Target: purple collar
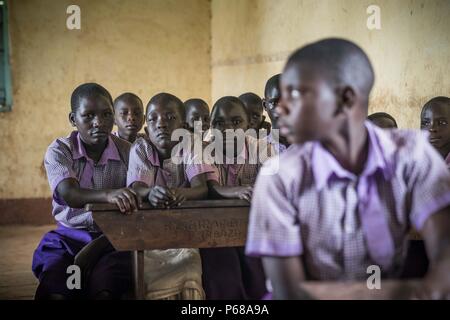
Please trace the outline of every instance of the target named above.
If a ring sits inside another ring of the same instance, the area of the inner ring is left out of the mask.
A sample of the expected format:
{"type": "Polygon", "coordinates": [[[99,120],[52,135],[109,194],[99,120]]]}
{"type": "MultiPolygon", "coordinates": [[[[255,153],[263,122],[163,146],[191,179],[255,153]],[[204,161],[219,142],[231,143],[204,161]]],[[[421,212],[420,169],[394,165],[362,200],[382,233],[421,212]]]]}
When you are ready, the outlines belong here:
{"type": "Polygon", "coordinates": [[[445,161],[447,165],[450,165],[450,153],[445,157],[445,161]]]}
{"type": "MultiPolygon", "coordinates": [[[[84,146],[81,140],[80,135],[78,131],[73,131],[70,136],[70,138],[74,146],[73,151],[73,159],[79,159],[84,157],[87,161],[94,161],[88,156],[84,146]]],[[[105,165],[108,160],[122,161],[121,160],[118,150],[111,137],[109,135],[107,146],[103,152],[98,164],[105,165]]]]}
{"type": "Polygon", "coordinates": [[[160,162],[158,153],[156,148],[150,141],[146,139],[145,141],[148,143],[151,150],[152,151],[148,153],[148,159],[150,162],[152,166],[157,167],[155,166],[160,167],[160,162]]]}
{"type": "MultiPolygon", "coordinates": [[[[366,121],[365,124],[368,134],[368,139],[369,147],[367,161],[361,176],[370,176],[374,174],[379,170],[382,172],[386,179],[389,179],[393,173],[392,156],[395,151],[395,146],[385,132],[366,121]]],[[[356,176],[342,167],[330,152],[324,148],[320,142],[314,142],[312,158],[313,168],[312,168],[318,192],[319,191],[324,188],[332,175],[342,178],[347,178],[352,180],[356,179],[356,176]]]]}

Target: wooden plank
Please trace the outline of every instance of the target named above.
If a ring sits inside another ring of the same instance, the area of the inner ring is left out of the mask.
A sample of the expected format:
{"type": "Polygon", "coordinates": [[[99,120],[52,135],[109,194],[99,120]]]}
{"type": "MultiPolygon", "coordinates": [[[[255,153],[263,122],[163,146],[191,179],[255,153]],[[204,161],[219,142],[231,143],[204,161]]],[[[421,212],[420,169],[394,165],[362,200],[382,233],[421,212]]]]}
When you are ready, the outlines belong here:
{"type": "Polygon", "coordinates": [[[108,238],[116,250],[123,250],[127,251],[178,248],[204,248],[242,246],[245,244],[248,223],[249,207],[213,207],[164,209],[143,210],[130,215],[125,215],[117,211],[93,211],[93,219],[108,238]]]}
{"type": "MultiPolygon", "coordinates": [[[[187,201],[181,204],[177,209],[196,208],[207,208],[230,207],[249,207],[250,203],[245,200],[239,200],[205,200],[187,201]]],[[[95,203],[97,204],[87,204],[85,207],[86,210],[91,211],[114,211],[118,210],[117,206],[113,204],[95,203]]],[[[146,202],[141,205],[139,209],[144,210],[161,210],[161,208],[155,208],[146,202]]]]}
{"type": "Polygon", "coordinates": [[[133,275],[134,289],[135,299],[138,300],[144,300],[145,298],[145,292],[144,269],[144,251],[134,251],[133,254],[133,275]]]}

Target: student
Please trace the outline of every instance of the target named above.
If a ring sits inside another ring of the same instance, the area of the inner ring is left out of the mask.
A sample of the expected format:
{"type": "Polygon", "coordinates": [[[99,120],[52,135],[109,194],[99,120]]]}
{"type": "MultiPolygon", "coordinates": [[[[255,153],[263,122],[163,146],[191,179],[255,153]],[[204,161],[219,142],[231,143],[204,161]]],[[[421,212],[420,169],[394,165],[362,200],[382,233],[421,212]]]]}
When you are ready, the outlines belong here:
{"type": "Polygon", "coordinates": [[[219,189],[213,188],[213,192],[218,192],[220,197],[241,198],[251,201],[251,193],[243,192],[254,184],[258,172],[264,161],[273,154],[273,149],[266,143],[259,141],[251,134],[245,134],[235,137],[231,135],[227,135],[227,130],[233,130],[237,132],[247,133],[250,128],[250,123],[248,114],[241,100],[235,97],[227,96],[219,99],[214,105],[211,115],[211,126],[214,130],[213,135],[220,134],[222,137],[223,163],[216,164],[219,174],[219,182],[210,182],[219,189]],[[237,188],[237,193],[229,193],[229,187],[242,187],[246,188],[237,188]],[[235,140],[240,137],[243,138],[242,144],[235,140]]]}
{"type": "Polygon", "coordinates": [[[136,210],[138,205],[137,194],[132,190],[125,187],[130,143],[111,135],[114,121],[112,98],[106,89],[96,83],[86,83],[77,87],[72,94],[71,101],[70,124],[78,129],[72,132],[68,137],[56,139],[47,149],[44,162],[47,175],[53,196],[53,215],[58,225],[56,229],[44,235],[33,255],[32,269],[39,282],[35,297],[37,299],[70,299],[85,296],[94,299],[119,298],[130,289],[131,281],[130,256],[128,252],[117,252],[113,250],[109,253],[102,256],[92,271],[88,288],[69,290],[66,283],[68,277],[67,268],[74,263],[74,256],[87,244],[102,234],[95,225],[91,213],[82,208],[88,203],[112,203],[117,205],[121,212],[128,214],[136,210]]]}
{"type": "Polygon", "coordinates": [[[210,117],[208,104],[204,100],[195,98],[194,99],[190,99],[184,102],[186,110],[186,122],[188,130],[194,133],[194,122],[201,122],[201,128],[204,133],[206,133],[210,126],[210,117]]]}
{"type": "Polygon", "coordinates": [[[377,126],[381,128],[390,129],[397,129],[398,127],[396,122],[394,118],[390,115],[384,112],[379,112],[371,114],[367,118],[367,119],[377,126]]]}
{"type": "Polygon", "coordinates": [[[114,100],[115,123],[118,127],[118,131],[113,133],[117,136],[131,143],[135,141],[137,137],[141,137],[145,135],[138,133],[142,128],[144,122],[143,107],[142,100],[136,95],[132,93],[123,93],[114,100]]]}
{"type": "MultiPolygon", "coordinates": [[[[156,207],[176,207],[186,200],[193,200],[206,199],[208,195],[207,181],[211,179],[217,180],[214,166],[195,161],[199,158],[188,148],[177,151],[173,154],[182,157],[183,162],[179,164],[171,157],[173,150],[177,145],[179,141],[172,141],[171,137],[175,130],[182,129],[185,123],[185,111],[183,103],[176,96],[166,93],[160,93],[151,98],[146,108],[147,138],[140,138],[133,144],[130,154],[130,161],[127,180],[127,185],[132,187],[143,198],[156,207]]],[[[157,250],[145,251],[145,275],[147,290],[147,299],[204,299],[201,278],[201,263],[199,254],[197,249],[172,249],[170,250],[157,250]]]]}
{"type": "MultiPolygon", "coordinates": [[[[212,143],[220,144],[218,135],[223,136],[223,164],[216,163],[219,173],[219,181],[209,181],[211,196],[217,198],[229,198],[251,200],[253,183],[263,160],[271,155],[269,146],[260,142],[249,135],[245,135],[244,131],[248,129],[249,125],[248,115],[243,104],[238,98],[229,96],[219,99],[214,105],[211,115],[211,123],[214,139],[212,143]],[[229,130],[241,130],[242,143],[236,142],[224,131],[229,130]],[[257,158],[257,149],[261,147],[266,148],[260,152],[262,159],[257,158]]],[[[234,247],[232,248],[215,248],[201,249],[203,276],[203,284],[207,299],[261,299],[266,292],[265,285],[265,278],[260,260],[244,256],[244,247],[234,247]]]]}
{"type": "Polygon", "coordinates": [[[289,147],[289,143],[286,138],[280,134],[279,129],[279,116],[276,110],[281,98],[280,81],[281,74],[278,74],[271,77],[266,83],[264,93],[264,98],[262,99],[262,103],[265,110],[269,116],[272,125],[272,129],[267,136],[267,142],[271,144],[276,154],[282,153],[289,147]],[[275,132],[277,132],[278,136],[278,142],[273,136],[275,132]],[[277,129],[279,131],[272,131],[273,129],[277,129]]]}
{"type": "Polygon", "coordinates": [[[259,130],[265,130],[270,131],[271,125],[265,121],[265,117],[262,112],[264,111],[261,98],[256,94],[251,92],[247,92],[239,96],[239,99],[242,101],[249,116],[249,128],[256,130],[257,136],[259,138],[259,130]]]}
{"type": "Polygon", "coordinates": [[[450,97],[439,96],[431,99],[423,107],[421,113],[421,129],[430,132],[428,137],[429,141],[441,155],[450,168],[450,97]]]}
{"type": "Polygon", "coordinates": [[[304,46],[291,55],[284,69],[281,81],[282,102],[279,108],[282,131],[294,145],[282,154],[267,161],[258,177],[253,194],[246,251],[248,255],[262,257],[265,270],[272,283],[275,299],[308,298],[308,293],[301,287],[304,280],[367,280],[367,267],[374,264],[380,267],[382,277],[397,277],[403,268],[408,232],[413,225],[424,237],[431,265],[418,297],[435,298],[448,298],[450,291],[450,209],[450,175],[443,161],[420,132],[397,130],[381,130],[367,121],[368,99],[374,80],[372,66],[363,50],[350,41],[339,39],[327,39],[304,46]],[[263,173],[282,162],[277,173],[269,175],[263,173]]]}

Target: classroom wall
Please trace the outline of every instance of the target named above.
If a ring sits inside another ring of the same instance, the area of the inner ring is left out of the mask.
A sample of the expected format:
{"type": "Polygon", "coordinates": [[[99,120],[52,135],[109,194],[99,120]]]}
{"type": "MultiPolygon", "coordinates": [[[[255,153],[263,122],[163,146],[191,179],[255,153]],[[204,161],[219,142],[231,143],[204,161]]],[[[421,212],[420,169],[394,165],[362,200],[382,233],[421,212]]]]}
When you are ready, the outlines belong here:
{"type": "Polygon", "coordinates": [[[146,102],[154,94],[163,90],[174,93],[181,98],[202,97],[210,103],[224,95],[237,95],[250,90],[262,95],[265,81],[272,75],[281,71],[287,57],[294,49],[306,43],[330,36],[351,38],[364,48],[373,62],[376,74],[376,83],[371,99],[370,112],[387,111],[397,118],[400,127],[417,128],[420,108],[425,101],[434,95],[450,95],[450,18],[450,1],[446,0],[278,0],[135,0],[131,1],[101,0],[15,0],[9,1],[10,18],[11,54],[14,105],[12,112],[0,114],[0,224],[7,222],[32,223],[52,220],[50,215],[49,188],[42,167],[42,160],[48,144],[57,137],[65,135],[71,130],[67,119],[70,95],[75,86],[83,82],[94,81],[101,83],[115,96],[124,91],[134,91],[146,102]],[[66,25],[66,9],[71,3],[81,6],[81,30],[67,30],[66,25]],[[381,8],[381,30],[368,30],[366,8],[375,3],[381,8]]]}
{"type": "Polygon", "coordinates": [[[369,54],[376,73],[376,83],[371,97],[370,112],[383,111],[390,113],[397,119],[400,127],[407,128],[419,128],[419,114],[422,104],[435,95],[450,95],[450,1],[416,0],[284,0],[279,1],[267,0],[212,0],[212,95],[213,101],[224,95],[238,95],[249,90],[262,95],[266,80],[271,76],[282,71],[285,60],[292,51],[305,44],[326,37],[344,37],[357,42],[369,54]],[[381,30],[369,30],[365,24],[369,15],[365,11],[370,4],[377,4],[381,10],[381,30]]]}
{"type": "MultiPolygon", "coordinates": [[[[46,148],[56,137],[67,135],[71,128],[68,121],[71,91],[80,83],[94,81],[103,85],[115,96],[126,91],[132,91],[139,95],[145,103],[156,93],[162,90],[173,93],[183,99],[198,96],[210,101],[210,2],[206,0],[135,0],[131,1],[109,0],[96,1],[82,0],[19,0],[9,1],[10,18],[11,55],[14,103],[12,112],[0,114],[0,199],[21,199],[51,197],[48,184],[41,166],[46,148]],[[72,3],[81,7],[81,30],[70,30],[66,29],[67,8],[72,3]]],[[[0,214],[10,214],[3,203],[0,214]]]]}

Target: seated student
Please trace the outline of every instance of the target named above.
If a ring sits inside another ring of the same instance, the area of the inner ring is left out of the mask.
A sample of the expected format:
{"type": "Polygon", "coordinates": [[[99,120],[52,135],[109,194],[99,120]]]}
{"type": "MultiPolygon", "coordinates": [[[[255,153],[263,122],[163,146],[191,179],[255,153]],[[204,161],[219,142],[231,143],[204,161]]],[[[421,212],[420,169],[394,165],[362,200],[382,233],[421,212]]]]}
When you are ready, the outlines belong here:
{"type": "Polygon", "coordinates": [[[249,92],[243,94],[238,97],[243,103],[248,114],[250,119],[249,128],[256,130],[257,136],[259,138],[259,130],[265,130],[270,131],[271,125],[269,122],[265,121],[265,117],[262,112],[264,111],[261,98],[257,95],[253,93],[249,92]]]}
{"type": "Polygon", "coordinates": [[[267,161],[258,177],[253,194],[246,250],[248,255],[262,257],[265,270],[272,283],[275,299],[305,298],[310,295],[301,287],[304,280],[367,280],[367,268],[371,265],[379,265],[382,277],[397,277],[403,268],[408,233],[412,225],[423,235],[431,265],[418,297],[437,298],[449,297],[450,281],[450,175],[443,161],[420,132],[401,130],[382,130],[367,121],[368,99],[375,78],[370,61],[363,50],[350,41],[339,39],[326,39],[308,45],[294,52],[287,61],[281,80],[282,102],[279,108],[282,131],[294,145],[282,154],[267,161]],[[268,176],[263,173],[282,162],[277,173],[268,176]]]}
{"type": "MultiPolygon", "coordinates": [[[[185,109],[183,104],[176,96],[166,93],[160,93],[151,98],[146,108],[146,129],[147,137],[137,139],[133,145],[130,154],[130,161],[127,179],[127,185],[131,186],[137,193],[155,207],[174,207],[186,200],[206,199],[208,194],[207,180],[212,179],[217,180],[214,166],[195,161],[199,158],[189,148],[176,151],[176,155],[182,157],[183,162],[179,164],[171,156],[173,150],[179,142],[171,140],[172,135],[175,130],[183,128],[185,121],[185,109]]],[[[201,263],[199,254],[197,249],[170,249],[168,250],[151,250],[145,251],[145,278],[147,289],[147,299],[204,299],[201,278],[201,263]]]]}
{"type": "MultiPolygon", "coordinates": [[[[263,159],[271,156],[270,146],[266,144],[258,144],[259,140],[249,135],[245,135],[244,131],[248,129],[249,123],[248,115],[242,102],[237,97],[222,97],[214,105],[211,115],[211,125],[214,139],[212,143],[222,144],[223,158],[223,164],[216,163],[219,173],[219,181],[209,181],[211,196],[217,198],[238,198],[250,201],[252,194],[252,187],[262,162],[256,156],[260,145],[266,148],[259,153],[263,159]],[[241,130],[241,143],[235,143],[234,138],[226,134],[225,130],[241,130]],[[218,138],[223,135],[223,140],[218,138]]],[[[244,256],[244,247],[235,247],[231,248],[215,248],[199,249],[202,258],[203,284],[207,299],[259,299],[266,293],[265,284],[265,278],[260,260],[244,256]]],[[[217,144],[216,149],[220,150],[217,144]]]]}
{"type": "Polygon", "coordinates": [[[390,129],[397,129],[398,127],[396,122],[394,118],[390,115],[384,112],[379,112],[371,114],[367,118],[367,119],[377,126],[381,128],[390,129]]]}
{"type": "Polygon", "coordinates": [[[423,107],[421,113],[421,129],[430,132],[428,137],[429,141],[441,155],[444,159],[450,169],[450,97],[439,96],[431,99],[423,107]]]}
{"type": "Polygon", "coordinates": [[[71,101],[70,124],[78,129],[67,137],[59,138],[52,142],[45,155],[45,168],[53,196],[53,214],[57,222],[57,228],[44,235],[33,255],[32,269],[39,282],[35,297],[37,299],[68,299],[86,296],[93,299],[112,298],[119,298],[131,288],[131,257],[128,252],[117,252],[113,250],[102,256],[92,271],[88,288],[69,290],[66,283],[68,278],[67,268],[74,263],[74,257],[85,245],[102,234],[94,224],[91,212],[84,210],[83,206],[88,203],[116,203],[121,212],[129,214],[137,209],[137,194],[132,190],[125,187],[130,143],[110,134],[114,124],[114,116],[111,96],[106,89],[96,83],[85,83],[76,88],[72,94],[71,101]]]}
{"type": "Polygon", "coordinates": [[[194,133],[194,122],[201,122],[201,128],[204,133],[206,133],[210,126],[210,117],[208,104],[204,100],[195,98],[196,99],[190,99],[184,102],[186,110],[186,119],[187,129],[194,133]]]}
{"type": "Polygon", "coordinates": [[[139,137],[146,136],[143,134],[138,133],[142,128],[144,122],[143,107],[142,100],[136,95],[132,93],[123,93],[114,100],[115,123],[118,127],[118,131],[113,133],[117,136],[132,143],[139,137]]]}
{"type": "Polygon", "coordinates": [[[262,103],[265,110],[269,116],[273,128],[267,136],[267,141],[272,145],[275,152],[277,154],[284,152],[289,146],[289,142],[287,140],[284,136],[280,134],[279,129],[279,116],[276,110],[281,98],[281,92],[279,83],[280,81],[281,74],[278,74],[271,77],[266,83],[264,93],[264,98],[262,99],[262,103]],[[278,140],[274,139],[274,133],[277,132],[278,140]],[[274,131],[273,129],[278,129],[274,131]]]}

